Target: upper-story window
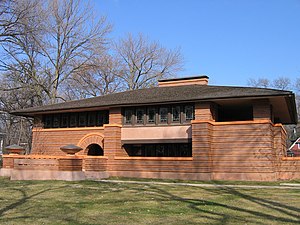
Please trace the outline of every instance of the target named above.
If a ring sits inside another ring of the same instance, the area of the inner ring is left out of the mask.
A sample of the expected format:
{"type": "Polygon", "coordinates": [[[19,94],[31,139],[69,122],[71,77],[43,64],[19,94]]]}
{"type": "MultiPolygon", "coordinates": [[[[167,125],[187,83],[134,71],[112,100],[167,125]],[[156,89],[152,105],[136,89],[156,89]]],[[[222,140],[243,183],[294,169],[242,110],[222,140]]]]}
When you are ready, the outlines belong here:
{"type": "Polygon", "coordinates": [[[188,105],[184,106],[185,119],[188,121],[193,120],[194,118],[194,107],[191,105],[188,105]]]}
{"type": "Polygon", "coordinates": [[[180,122],[180,118],[181,110],[180,111],[181,107],[179,106],[173,106],[172,109],[172,122],[180,122]]]}
{"type": "Polygon", "coordinates": [[[78,127],[85,127],[102,126],[109,123],[109,116],[108,111],[90,111],[92,112],[71,113],[56,114],[48,115],[44,115],[43,118],[44,128],[57,128],[78,127]]]}
{"type": "Polygon", "coordinates": [[[141,125],[154,125],[181,124],[188,123],[194,119],[194,104],[188,104],[184,105],[182,104],[178,104],[174,105],[163,105],[155,106],[133,107],[123,109],[123,125],[134,125],[136,126],[141,125]]]}
{"type": "Polygon", "coordinates": [[[136,123],[139,124],[144,124],[144,109],[142,108],[137,108],[136,111],[136,123]]]}
{"type": "Polygon", "coordinates": [[[81,127],[87,126],[87,114],[85,113],[79,113],[78,120],[78,126],[81,127]]]}
{"type": "Polygon", "coordinates": [[[62,114],[61,117],[61,122],[60,126],[64,128],[69,126],[69,123],[68,114],[62,114]]]}
{"type": "Polygon", "coordinates": [[[160,107],[159,110],[159,119],[160,123],[167,123],[168,121],[168,107],[162,106],[164,107],[160,107]]]}
{"type": "Polygon", "coordinates": [[[58,115],[54,115],[53,118],[53,122],[52,125],[53,123],[53,128],[59,128],[60,126],[60,114],[56,114],[58,115]]]}
{"type": "Polygon", "coordinates": [[[155,124],[156,122],[156,108],[154,107],[148,107],[147,110],[147,119],[148,117],[147,123],[151,124],[155,124]]]}
{"type": "Polygon", "coordinates": [[[127,124],[132,124],[133,120],[132,122],[133,118],[133,110],[131,109],[126,109],[124,113],[124,123],[127,124]]]}

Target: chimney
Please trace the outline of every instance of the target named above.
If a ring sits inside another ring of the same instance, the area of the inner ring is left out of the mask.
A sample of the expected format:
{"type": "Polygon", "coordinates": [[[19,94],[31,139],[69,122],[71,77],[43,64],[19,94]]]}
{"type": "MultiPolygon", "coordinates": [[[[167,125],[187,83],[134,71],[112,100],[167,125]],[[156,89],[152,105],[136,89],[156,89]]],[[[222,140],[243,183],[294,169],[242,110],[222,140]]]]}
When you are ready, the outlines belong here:
{"type": "Polygon", "coordinates": [[[180,78],[168,79],[164,79],[160,80],[158,82],[159,87],[175,86],[190,85],[208,85],[208,83],[209,77],[205,75],[202,76],[186,77],[180,78]]]}

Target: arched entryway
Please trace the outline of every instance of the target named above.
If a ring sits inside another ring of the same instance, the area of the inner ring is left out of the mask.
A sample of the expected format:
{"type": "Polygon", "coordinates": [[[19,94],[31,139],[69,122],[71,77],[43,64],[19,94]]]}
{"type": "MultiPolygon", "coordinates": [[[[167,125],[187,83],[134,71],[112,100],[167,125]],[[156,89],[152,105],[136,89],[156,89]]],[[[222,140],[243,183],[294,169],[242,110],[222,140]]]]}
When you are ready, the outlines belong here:
{"type": "Polygon", "coordinates": [[[99,145],[94,143],[89,145],[88,145],[86,149],[87,155],[94,156],[103,156],[104,154],[102,147],[99,145]]]}
{"type": "Polygon", "coordinates": [[[86,135],[76,144],[85,150],[81,152],[80,151],[79,155],[84,155],[99,156],[104,155],[104,138],[103,134],[99,133],[90,133],[86,135]]]}

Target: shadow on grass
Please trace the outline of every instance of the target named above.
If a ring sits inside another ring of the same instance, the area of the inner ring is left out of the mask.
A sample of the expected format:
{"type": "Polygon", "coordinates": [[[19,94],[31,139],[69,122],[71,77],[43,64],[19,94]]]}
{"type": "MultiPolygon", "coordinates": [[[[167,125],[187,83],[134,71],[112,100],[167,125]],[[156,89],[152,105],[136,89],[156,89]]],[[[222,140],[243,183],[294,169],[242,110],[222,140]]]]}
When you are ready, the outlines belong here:
{"type": "Polygon", "coordinates": [[[32,198],[42,194],[46,192],[55,190],[63,188],[61,187],[58,188],[48,188],[35,193],[30,195],[27,195],[26,191],[22,189],[14,188],[11,189],[11,190],[22,193],[20,194],[23,196],[15,202],[5,207],[0,209],[0,218],[7,212],[16,208],[24,204],[29,200],[32,198]]]}
{"type": "Polygon", "coordinates": [[[243,205],[232,205],[224,203],[220,203],[216,201],[201,200],[192,198],[183,198],[173,194],[156,186],[151,186],[152,189],[156,191],[159,197],[162,198],[178,201],[188,204],[188,207],[196,211],[201,212],[201,218],[209,219],[215,221],[215,224],[224,224],[231,223],[235,220],[242,221],[246,223],[248,222],[258,224],[265,224],[262,221],[276,222],[283,223],[300,224],[300,208],[295,207],[291,206],[278,202],[256,197],[248,194],[243,193],[233,188],[226,187],[210,188],[199,188],[208,192],[212,192],[217,195],[228,194],[250,202],[255,205],[260,206],[257,210],[255,206],[250,209],[245,208],[243,205]],[[277,213],[268,213],[267,210],[277,211],[277,213]],[[218,207],[219,209],[215,211],[212,210],[213,207],[218,207]],[[226,211],[229,213],[222,213],[226,211]]]}

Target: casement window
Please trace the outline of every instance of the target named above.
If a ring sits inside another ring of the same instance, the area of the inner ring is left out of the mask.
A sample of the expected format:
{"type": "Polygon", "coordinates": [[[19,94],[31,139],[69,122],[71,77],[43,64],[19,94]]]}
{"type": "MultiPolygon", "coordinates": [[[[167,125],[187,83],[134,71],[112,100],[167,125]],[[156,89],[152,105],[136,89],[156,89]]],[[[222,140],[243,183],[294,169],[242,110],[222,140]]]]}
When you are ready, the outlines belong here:
{"type": "Polygon", "coordinates": [[[147,119],[148,117],[147,123],[151,124],[155,124],[156,122],[156,108],[154,107],[148,107],[147,112],[147,119]]]}
{"type": "Polygon", "coordinates": [[[103,126],[103,124],[108,124],[109,122],[109,112],[107,111],[99,111],[98,113],[97,111],[96,122],[96,126],[103,126]]]}
{"type": "Polygon", "coordinates": [[[87,114],[85,113],[79,113],[78,118],[78,125],[79,127],[83,127],[87,126],[87,114]]]}
{"type": "Polygon", "coordinates": [[[185,104],[178,104],[174,105],[162,105],[154,106],[132,107],[123,109],[123,125],[141,126],[141,125],[145,126],[150,125],[148,126],[159,125],[164,125],[181,124],[190,123],[190,121],[194,119],[194,104],[183,105],[185,104]]]}
{"type": "Polygon", "coordinates": [[[136,111],[136,123],[139,124],[144,124],[144,109],[142,108],[137,108],[136,111]]]}
{"type": "Polygon", "coordinates": [[[109,122],[109,116],[108,111],[90,111],[92,112],[72,113],[55,114],[49,115],[44,115],[43,118],[44,128],[63,128],[72,127],[70,128],[79,127],[86,127],[103,126],[103,124],[108,124],[109,122]]]}
{"type": "Polygon", "coordinates": [[[159,110],[159,122],[163,124],[166,124],[168,121],[168,107],[160,107],[159,110]]]}
{"type": "Polygon", "coordinates": [[[69,126],[69,115],[67,114],[62,114],[61,117],[61,127],[64,128],[65,128],[69,126]]]}
{"type": "Polygon", "coordinates": [[[45,117],[44,122],[44,127],[47,128],[51,128],[52,126],[52,117],[50,114],[49,116],[45,117]]]}
{"type": "Polygon", "coordinates": [[[69,125],[71,127],[77,127],[78,115],[77,113],[72,113],[70,114],[69,125]]]}
{"type": "Polygon", "coordinates": [[[184,105],[184,109],[185,119],[186,121],[190,121],[194,119],[194,109],[193,105],[186,105],[185,107],[184,105]]]}
{"type": "Polygon", "coordinates": [[[181,111],[180,108],[182,107],[178,106],[172,106],[172,122],[180,122],[180,115],[181,111]]]}
{"type": "Polygon", "coordinates": [[[132,124],[133,122],[133,110],[131,109],[126,109],[124,115],[124,123],[127,124],[132,124]]]}
{"type": "Polygon", "coordinates": [[[127,144],[123,145],[123,147],[129,156],[152,157],[192,157],[192,144],[190,143],[160,143],[158,144],[127,144]]]}
{"type": "Polygon", "coordinates": [[[97,112],[89,112],[88,115],[88,126],[95,126],[96,124],[96,118],[97,112]]]}
{"type": "Polygon", "coordinates": [[[53,118],[53,123],[52,121],[53,126],[52,124],[53,128],[59,128],[60,126],[60,115],[58,114],[59,115],[54,115],[53,118]]]}

